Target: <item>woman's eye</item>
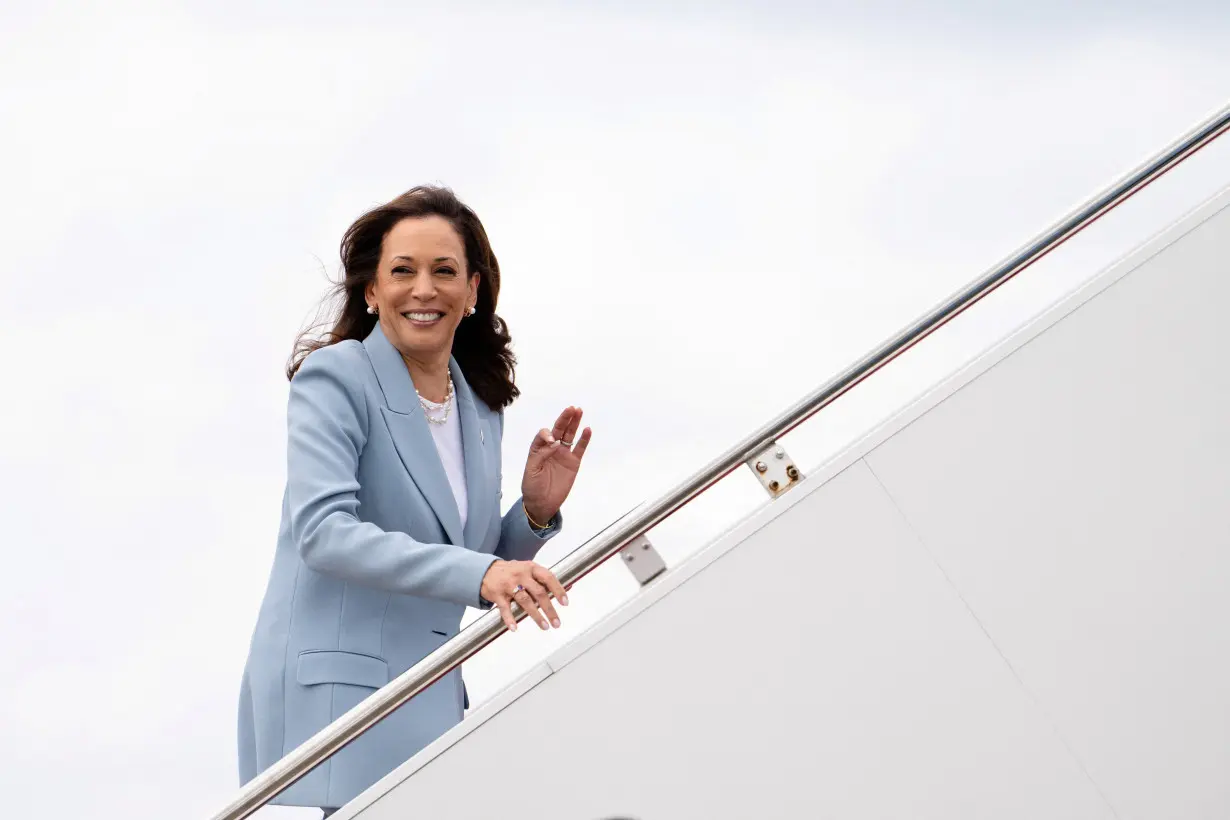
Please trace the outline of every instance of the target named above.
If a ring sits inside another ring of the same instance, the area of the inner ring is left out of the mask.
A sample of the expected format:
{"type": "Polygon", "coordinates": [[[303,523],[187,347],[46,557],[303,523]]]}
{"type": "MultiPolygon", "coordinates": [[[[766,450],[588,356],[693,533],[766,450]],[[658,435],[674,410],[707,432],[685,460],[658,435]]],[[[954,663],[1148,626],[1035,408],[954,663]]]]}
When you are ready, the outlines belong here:
{"type": "Polygon", "coordinates": [[[398,266],[393,269],[392,272],[395,275],[404,275],[412,273],[412,272],[408,267],[404,266],[398,266]]]}
{"type": "Polygon", "coordinates": [[[446,276],[454,276],[455,272],[452,268],[448,267],[444,267],[437,269],[437,273],[446,276]]]}

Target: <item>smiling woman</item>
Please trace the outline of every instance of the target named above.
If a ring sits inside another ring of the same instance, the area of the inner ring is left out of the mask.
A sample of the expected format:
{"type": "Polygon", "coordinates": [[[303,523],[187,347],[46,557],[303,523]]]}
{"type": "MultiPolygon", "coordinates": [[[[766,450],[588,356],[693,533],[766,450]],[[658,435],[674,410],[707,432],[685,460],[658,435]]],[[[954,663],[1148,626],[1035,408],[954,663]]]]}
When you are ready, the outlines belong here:
{"type": "MultiPolygon", "coordinates": [[[[515,600],[543,630],[560,624],[554,601],[567,606],[566,593],[552,573],[532,559],[562,524],[560,510],[573,485],[592,432],[580,431],[581,408],[568,407],[530,443],[519,500],[501,515],[503,409],[517,397],[508,329],[495,312],[500,283],[499,267],[480,220],[447,189],[418,187],[360,217],[343,236],[339,315],[324,338],[300,337],[289,365],[287,480],[273,565],[241,684],[238,739],[241,782],[248,781],[456,634],[466,606],[499,607],[511,630],[517,629],[510,605],[515,600]]],[[[278,796],[277,804],[321,807],[327,816],[462,719],[466,698],[460,673],[455,670],[278,796]]]]}

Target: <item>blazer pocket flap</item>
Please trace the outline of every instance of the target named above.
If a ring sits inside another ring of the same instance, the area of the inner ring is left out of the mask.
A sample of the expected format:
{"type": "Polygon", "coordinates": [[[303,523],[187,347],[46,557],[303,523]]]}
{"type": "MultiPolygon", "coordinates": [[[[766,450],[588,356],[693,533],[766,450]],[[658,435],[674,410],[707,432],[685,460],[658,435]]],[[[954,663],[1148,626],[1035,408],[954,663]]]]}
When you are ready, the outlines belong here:
{"type": "Polygon", "coordinates": [[[297,683],[306,686],[329,683],[349,684],[377,689],[388,683],[389,679],[388,663],[384,660],[373,656],[343,651],[305,651],[298,656],[297,683]]]}

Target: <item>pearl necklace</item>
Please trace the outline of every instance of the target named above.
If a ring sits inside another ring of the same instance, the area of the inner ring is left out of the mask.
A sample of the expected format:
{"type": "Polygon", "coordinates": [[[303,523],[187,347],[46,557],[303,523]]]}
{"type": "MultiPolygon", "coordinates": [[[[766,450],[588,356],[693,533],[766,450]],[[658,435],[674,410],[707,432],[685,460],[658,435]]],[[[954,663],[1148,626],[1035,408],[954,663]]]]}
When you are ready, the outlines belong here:
{"type": "Polygon", "coordinates": [[[423,397],[416,389],[425,418],[429,423],[441,425],[446,423],[451,413],[455,396],[454,386],[450,373],[448,377],[448,388],[445,400],[441,403],[431,401],[423,397]],[[435,416],[431,414],[443,410],[443,416],[435,416]]]}

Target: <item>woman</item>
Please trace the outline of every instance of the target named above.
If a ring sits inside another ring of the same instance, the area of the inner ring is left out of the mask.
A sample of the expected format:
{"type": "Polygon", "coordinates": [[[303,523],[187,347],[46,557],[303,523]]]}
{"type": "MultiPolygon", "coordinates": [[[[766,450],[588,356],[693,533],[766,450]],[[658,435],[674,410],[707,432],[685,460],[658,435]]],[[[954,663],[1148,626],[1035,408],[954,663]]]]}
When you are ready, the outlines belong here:
{"type": "MultiPolygon", "coordinates": [[[[254,633],[241,687],[239,734],[240,779],[245,783],[455,635],[466,607],[498,606],[509,629],[516,630],[510,603],[515,600],[543,629],[560,624],[552,598],[567,606],[565,591],[551,572],[532,560],[544,543],[561,529],[561,507],[573,484],[592,431],[577,436],[583,412],[570,406],[532,441],[523,474],[521,498],[500,516],[503,410],[517,397],[509,333],[495,311],[500,283],[499,267],[479,218],[447,189],[419,187],[363,215],[342,238],[342,309],[327,340],[300,340],[289,368],[287,480],[273,568],[254,633]]],[[[326,817],[462,719],[466,693],[456,669],[278,796],[277,804],[322,807],[326,817]]]]}

